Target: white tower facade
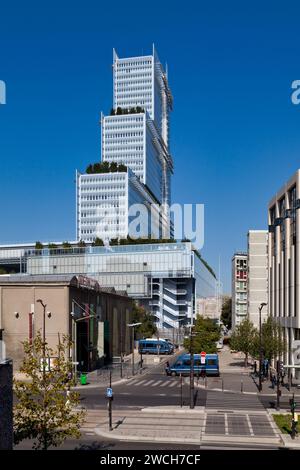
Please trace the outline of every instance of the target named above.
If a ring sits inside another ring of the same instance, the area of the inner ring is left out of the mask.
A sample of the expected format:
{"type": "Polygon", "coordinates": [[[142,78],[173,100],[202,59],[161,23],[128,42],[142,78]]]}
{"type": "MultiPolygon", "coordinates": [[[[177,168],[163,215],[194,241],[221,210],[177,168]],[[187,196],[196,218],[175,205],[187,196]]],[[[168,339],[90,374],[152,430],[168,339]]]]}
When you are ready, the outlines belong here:
{"type": "MultiPolygon", "coordinates": [[[[145,205],[148,209],[150,218],[152,205],[157,208],[151,213],[156,213],[159,206],[159,230],[154,229],[159,238],[170,238],[172,234],[172,225],[169,219],[169,208],[171,204],[171,176],[173,172],[173,161],[169,151],[169,115],[172,108],[173,100],[168,84],[167,75],[160,62],[154,47],[151,55],[126,58],[119,58],[115,50],[113,52],[113,107],[109,116],[101,115],[101,154],[102,162],[126,166],[134,175],[112,173],[82,174],[77,178],[77,238],[88,242],[97,237],[104,239],[126,237],[128,234],[130,201],[134,201],[145,205]],[[109,230],[103,231],[103,216],[108,210],[111,206],[111,217],[117,218],[109,223],[109,230]],[[133,175],[137,180],[132,185],[133,175]],[[115,208],[121,211],[117,215],[115,208]],[[135,194],[134,198],[129,196],[135,194]]],[[[154,223],[149,222],[148,236],[152,236],[154,223]]]]}

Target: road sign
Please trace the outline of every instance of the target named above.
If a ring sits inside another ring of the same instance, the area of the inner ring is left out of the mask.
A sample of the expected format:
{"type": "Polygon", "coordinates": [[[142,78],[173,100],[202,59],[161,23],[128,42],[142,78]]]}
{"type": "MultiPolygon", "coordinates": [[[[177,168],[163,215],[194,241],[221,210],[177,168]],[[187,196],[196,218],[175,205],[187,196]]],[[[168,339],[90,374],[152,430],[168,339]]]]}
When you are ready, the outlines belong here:
{"type": "Polygon", "coordinates": [[[200,354],[201,360],[201,364],[205,364],[206,354],[206,352],[202,351],[200,354]]]}
{"type": "Polygon", "coordinates": [[[108,398],[112,398],[113,394],[112,388],[109,388],[109,386],[106,390],[106,397],[108,398]]]}

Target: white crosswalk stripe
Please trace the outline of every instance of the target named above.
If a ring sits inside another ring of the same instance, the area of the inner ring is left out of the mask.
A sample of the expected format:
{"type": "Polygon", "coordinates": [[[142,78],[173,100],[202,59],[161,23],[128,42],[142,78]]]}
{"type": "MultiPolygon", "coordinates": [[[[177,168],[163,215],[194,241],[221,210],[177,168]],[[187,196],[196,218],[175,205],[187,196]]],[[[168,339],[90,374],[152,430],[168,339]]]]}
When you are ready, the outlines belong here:
{"type": "Polygon", "coordinates": [[[177,382],[171,382],[168,384],[169,388],[181,385],[177,382]]]}
{"type": "Polygon", "coordinates": [[[156,387],[163,383],[163,381],[159,380],[157,381],[151,385],[153,386],[151,387],[156,387]]]}
{"type": "Polygon", "coordinates": [[[156,381],[154,380],[149,380],[151,381],[147,381],[147,382],[142,385],[144,386],[150,386],[151,383],[151,385],[156,381]]]}

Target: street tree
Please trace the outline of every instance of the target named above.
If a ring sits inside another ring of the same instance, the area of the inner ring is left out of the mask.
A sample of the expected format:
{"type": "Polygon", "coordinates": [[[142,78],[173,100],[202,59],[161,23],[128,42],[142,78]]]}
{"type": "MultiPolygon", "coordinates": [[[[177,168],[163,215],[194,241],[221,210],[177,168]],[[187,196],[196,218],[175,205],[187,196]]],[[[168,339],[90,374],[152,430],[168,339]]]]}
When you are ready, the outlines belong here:
{"type": "Polygon", "coordinates": [[[249,355],[253,355],[255,351],[258,339],[258,332],[247,316],[240,324],[236,326],[234,331],[230,339],[230,345],[232,349],[242,352],[245,356],[245,367],[247,367],[249,355]]]}
{"type": "Polygon", "coordinates": [[[223,298],[221,315],[221,320],[225,326],[229,329],[231,328],[232,322],[232,301],[231,297],[227,296],[226,296],[223,298]]]}
{"type": "Polygon", "coordinates": [[[75,409],[79,404],[79,394],[70,390],[74,383],[71,372],[72,364],[69,358],[70,342],[69,337],[63,336],[55,350],[53,350],[44,342],[39,331],[33,341],[23,341],[24,357],[20,370],[26,377],[25,381],[15,380],[14,387],[16,398],[16,403],[14,407],[14,441],[16,445],[24,439],[33,439],[33,449],[46,450],[51,446],[58,447],[67,437],[80,438],[80,428],[84,419],[84,411],[75,409]]]}
{"type": "MultiPolygon", "coordinates": [[[[220,338],[220,329],[212,319],[206,318],[202,316],[198,315],[195,321],[193,329],[193,353],[199,353],[203,351],[207,353],[216,353],[217,351],[216,343],[220,338]]],[[[184,345],[185,349],[190,350],[190,337],[186,337],[184,341],[184,345]]]]}
{"type": "MultiPolygon", "coordinates": [[[[283,331],[280,325],[273,318],[269,316],[262,324],[262,350],[264,358],[269,360],[269,363],[273,359],[278,357],[286,351],[286,345],[284,340],[283,331]]],[[[257,336],[254,347],[254,355],[258,358],[260,353],[260,349],[259,336],[257,336]]]]}
{"type": "Polygon", "coordinates": [[[155,322],[155,317],[142,306],[139,305],[135,302],[133,302],[132,317],[132,323],[140,323],[142,324],[134,329],[136,333],[138,338],[150,338],[157,334],[157,328],[155,322]]]}

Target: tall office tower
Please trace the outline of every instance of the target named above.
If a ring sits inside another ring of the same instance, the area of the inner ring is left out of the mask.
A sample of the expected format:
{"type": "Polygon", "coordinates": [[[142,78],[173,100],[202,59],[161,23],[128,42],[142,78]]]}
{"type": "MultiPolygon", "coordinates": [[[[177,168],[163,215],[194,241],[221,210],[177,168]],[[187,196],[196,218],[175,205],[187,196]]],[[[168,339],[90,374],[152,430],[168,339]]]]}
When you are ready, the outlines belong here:
{"type": "MultiPolygon", "coordinates": [[[[172,108],[172,96],[168,86],[167,75],[163,68],[153,47],[152,55],[119,59],[117,53],[113,50],[113,107],[109,116],[101,115],[102,161],[106,162],[126,165],[137,178],[152,201],[145,200],[149,212],[152,204],[160,207],[159,233],[158,238],[170,238],[172,231],[169,214],[169,209],[171,202],[171,176],[173,172],[173,161],[169,151],[169,114],[172,108]]],[[[93,180],[93,175],[81,175],[77,180],[77,238],[85,239],[87,234],[89,239],[97,237],[102,238],[108,238],[108,232],[102,232],[102,209],[107,203],[105,191],[111,192],[102,188],[99,180],[107,178],[101,172],[97,177],[99,184],[97,189],[91,184],[91,194],[87,194],[88,180],[93,180]],[[86,201],[95,195],[95,190],[101,192],[95,204],[95,198],[90,211],[81,209],[87,205],[86,201]],[[84,201],[81,196],[83,192],[81,186],[83,179],[85,182],[84,201]]],[[[129,218],[125,226],[125,231],[128,235],[129,218]]],[[[149,226],[148,236],[153,235],[149,226]]],[[[119,236],[117,231],[112,239],[119,236]]],[[[141,203],[141,199],[137,198],[136,202],[141,203]]],[[[119,203],[115,194],[114,199],[119,203]]],[[[123,192],[123,197],[127,197],[123,192]]]]}
{"type": "Polygon", "coordinates": [[[248,267],[248,260],[247,253],[242,252],[238,252],[233,255],[232,261],[232,328],[234,329],[240,322],[244,320],[247,314],[247,297],[248,267]]]}
{"type": "MultiPolygon", "coordinates": [[[[259,308],[262,302],[268,304],[268,234],[267,230],[250,230],[248,233],[248,310],[248,316],[251,322],[257,327],[259,327],[259,308]]],[[[261,313],[262,321],[266,320],[268,313],[268,306],[265,306],[261,313]]]]}

